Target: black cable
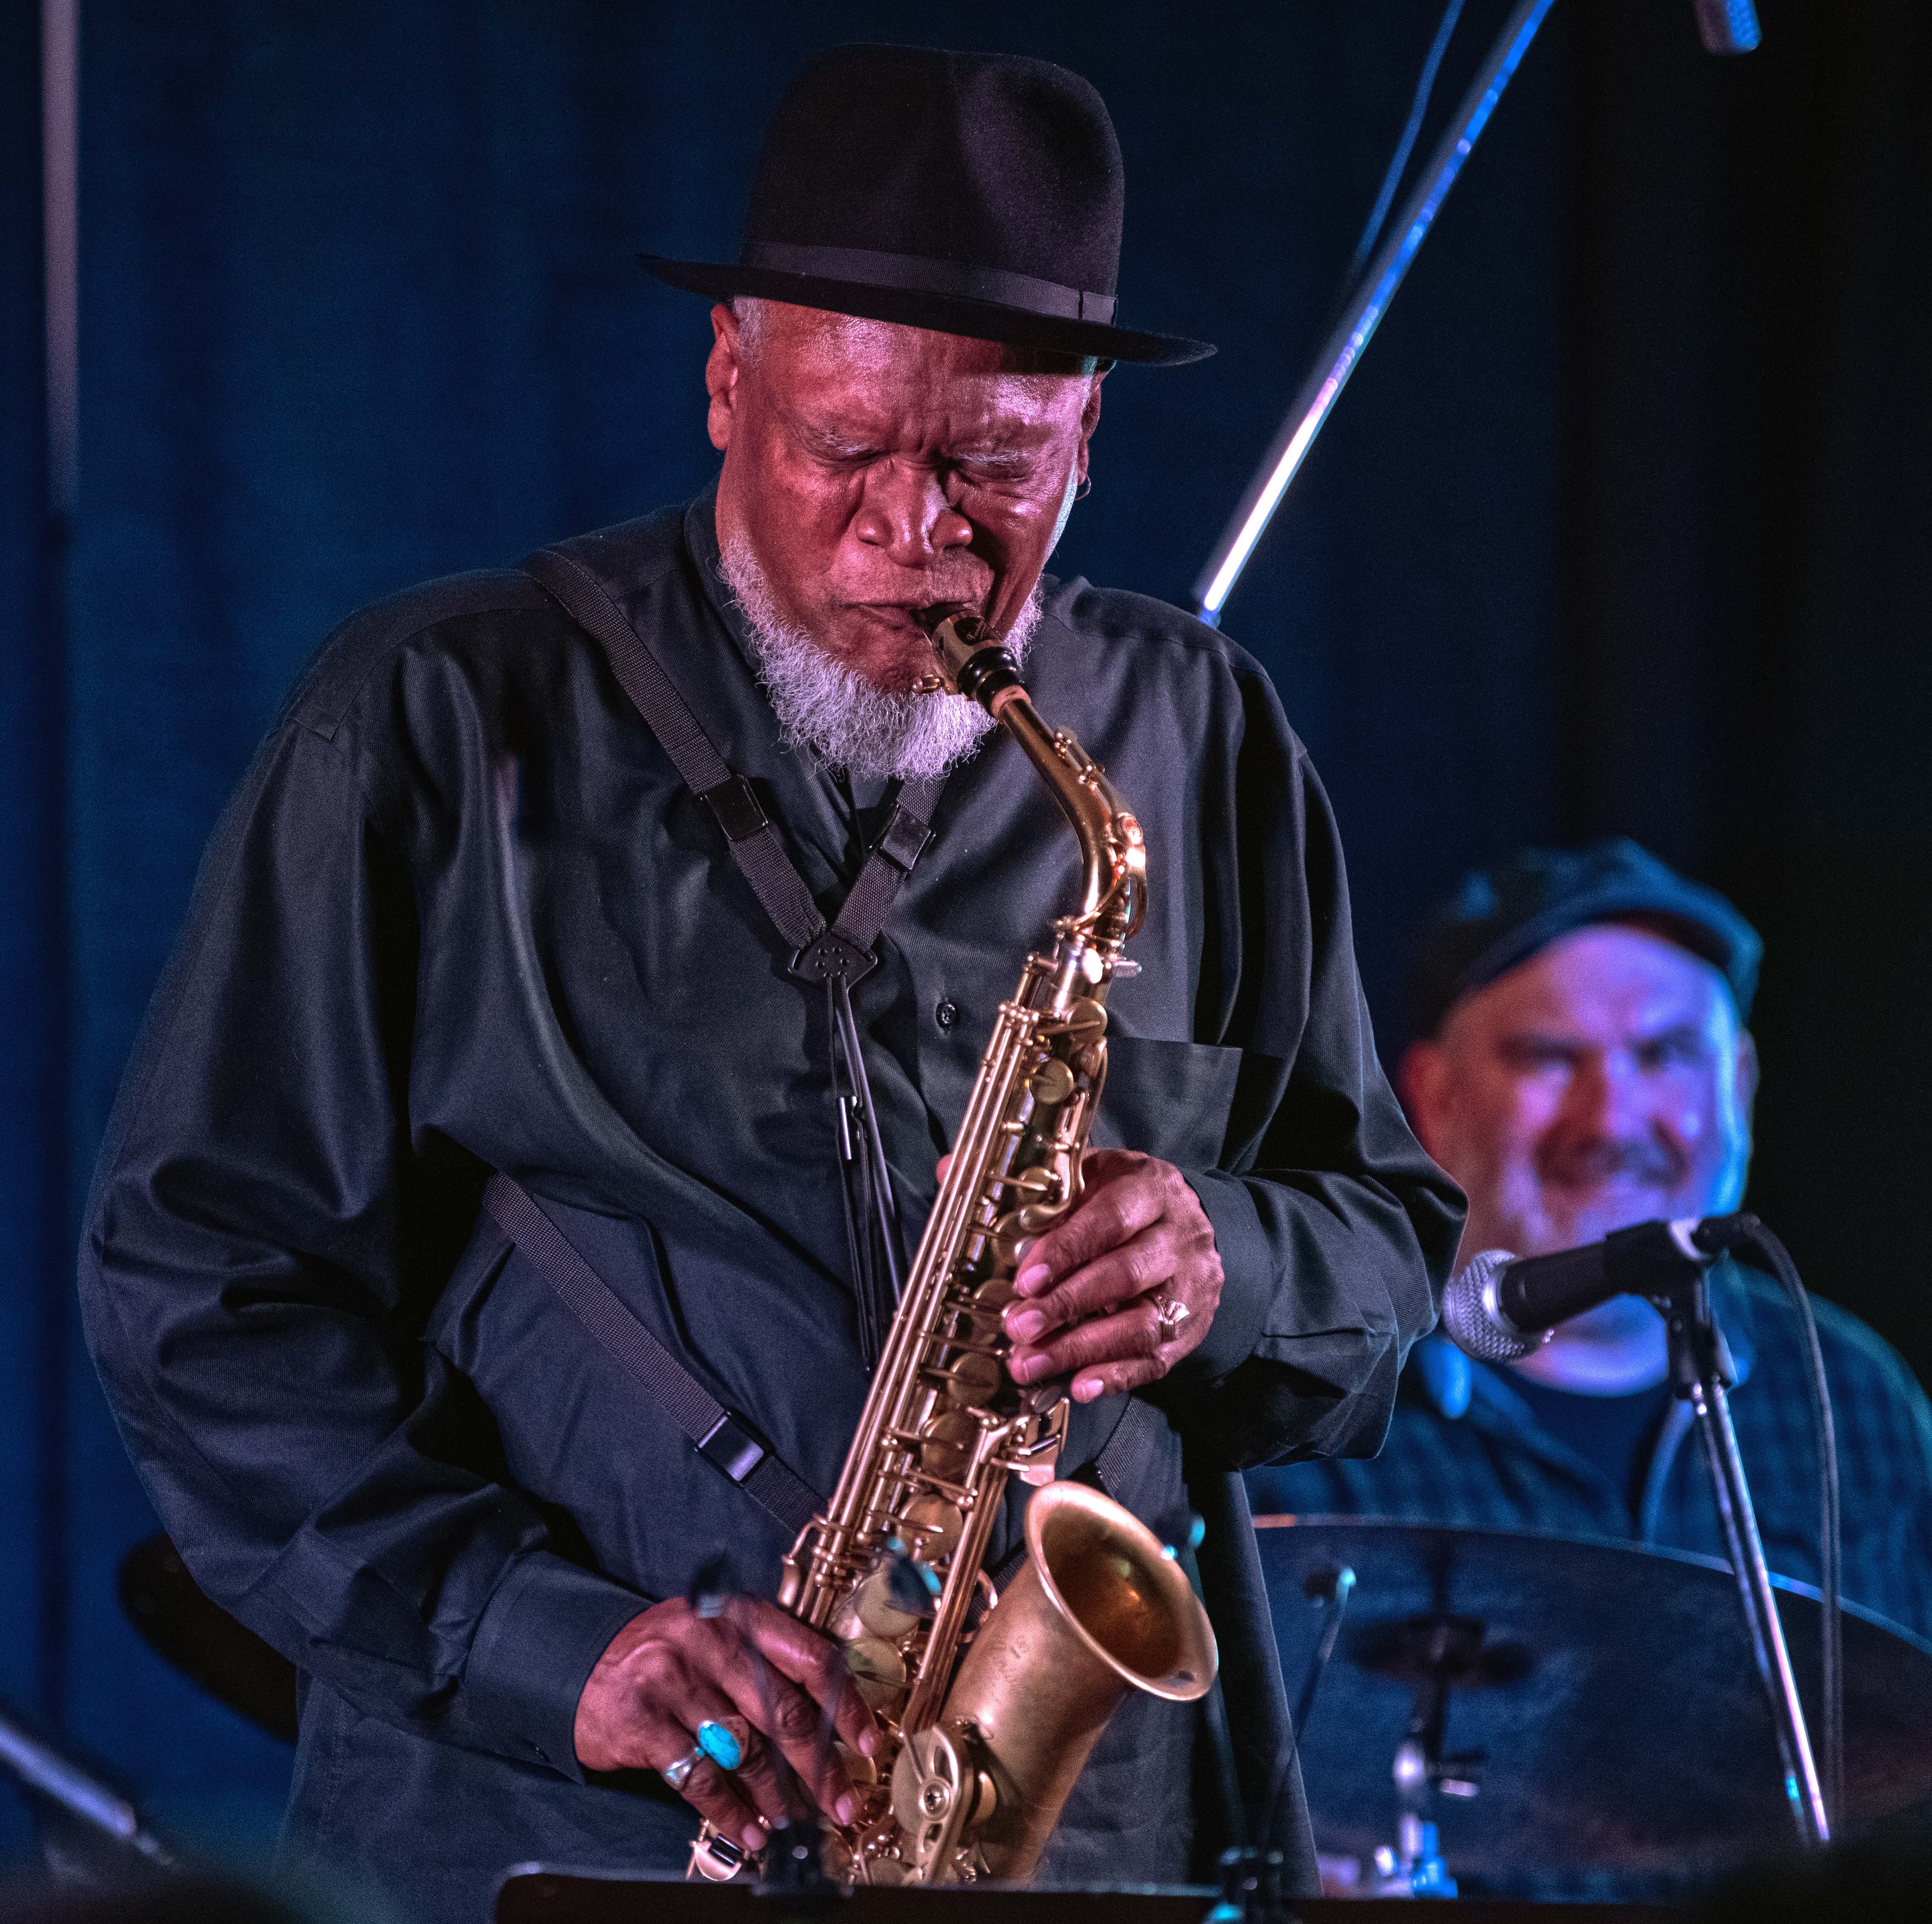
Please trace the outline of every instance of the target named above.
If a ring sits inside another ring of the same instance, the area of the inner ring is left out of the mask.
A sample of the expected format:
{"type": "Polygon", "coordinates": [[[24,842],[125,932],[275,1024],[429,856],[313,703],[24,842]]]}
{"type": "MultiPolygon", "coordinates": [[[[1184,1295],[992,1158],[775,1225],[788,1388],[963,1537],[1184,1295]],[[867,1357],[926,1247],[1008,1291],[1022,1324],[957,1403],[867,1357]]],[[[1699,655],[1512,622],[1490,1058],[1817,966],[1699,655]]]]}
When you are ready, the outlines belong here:
{"type": "MultiPolygon", "coordinates": [[[[1230,1852],[1245,1857],[1253,1842],[1235,1761],[1219,1668],[1202,1705],[1210,1748],[1216,1765],[1230,1852]]],[[[1189,1531],[1178,1549],[1179,1559],[1197,1598],[1205,1608],[1204,1592],[1198,1566],[1194,1533],[1200,1519],[1190,1515],[1189,1531]]],[[[1264,1848],[1267,1841],[1264,1835],[1258,1841],[1264,1848]]]]}
{"type": "Polygon", "coordinates": [[[862,1055],[862,1046],[844,977],[834,974],[828,980],[838,1042],[862,1124],[860,1150],[870,1182],[874,1222],[891,1297],[890,1304],[883,1306],[887,1320],[902,1292],[902,1256],[896,1201],[862,1055]]]}
{"type": "Polygon", "coordinates": [[[1344,1616],[1357,1579],[1352,1568],[1345,1565],[1336,1571],[1324,1597],[1326,1621],[1310,1659],[1293,1715],[1289,1742],[1277,1764],[1263,1809],[1263,1841],[1273,1838],[1307,1723],[1312,1717],[1317,1690],[1335,1649],[1344,1616]]]}
{"type": "Polygon", "coordinates": [[[1421,128],[1432,89],[1462,9],[1464,0],[1449,0],[1419,77],[1410,113],[1347,274],[1346,286],[1352,290],[1364,270],[1378,240],[1421,128]]]}

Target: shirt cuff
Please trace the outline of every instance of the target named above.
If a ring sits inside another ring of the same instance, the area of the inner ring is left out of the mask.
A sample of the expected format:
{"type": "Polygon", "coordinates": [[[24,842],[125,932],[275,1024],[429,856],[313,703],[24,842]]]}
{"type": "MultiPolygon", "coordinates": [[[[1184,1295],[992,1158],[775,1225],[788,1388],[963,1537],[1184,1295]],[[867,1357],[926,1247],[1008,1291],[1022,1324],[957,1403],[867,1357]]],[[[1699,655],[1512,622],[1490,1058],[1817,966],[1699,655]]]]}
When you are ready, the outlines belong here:
{"type": "Polygon", "coordinates": [[[479,1622],[464,1673],[463,1689],[472,1715],[496,1738],[506,1754],[523,1762],[542,1764],[582,1782],[584,1775],[574,1751],[574,1731],[577,1704],[592,1669],[619,1631],[650,1604],[650,1601],[550,1553],[538,1551],[523,1559],[494,1592],[479,1622]]]}
{"type": "Polygon", "coordinates": [[[1273,1253],[1250,1191],[1243,1179],[1216,1169],[1182,1172],[1209,1219],[1224,1273],[1221,1298],[1207,1338],[1177,1365],[1176,1376],[1212,1382],[1226,1378],[1250,1357],[1259,1340],[1274,1293],[1273,1253]]]}

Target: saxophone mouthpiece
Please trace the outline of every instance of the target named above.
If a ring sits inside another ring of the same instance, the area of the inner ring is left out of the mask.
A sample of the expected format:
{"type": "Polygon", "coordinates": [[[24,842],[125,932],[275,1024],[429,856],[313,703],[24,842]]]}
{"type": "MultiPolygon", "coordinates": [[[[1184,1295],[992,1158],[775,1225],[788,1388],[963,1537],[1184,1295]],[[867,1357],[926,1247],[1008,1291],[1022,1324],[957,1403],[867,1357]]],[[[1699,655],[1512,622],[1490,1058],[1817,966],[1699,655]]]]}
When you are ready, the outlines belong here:
{"type": "Polygon", "coordinates": [[[912,608],[910,611],[915,623],[930,636],[934,635],[942,622],[966,620],[980,621],[977,610],[968,602],[941,602],[912,608]]]}
{"type": "MultiPolygon", "coordinates": [[[[976,609],[968,604],[954,602],[914,609],[914,618],[931,638],[938,663],[937,689],[973,699],[996,718],[1006,701],[1024,692],[1014,656],[976,609]]],[[[937,692],[932,683],[921,683],[920,689],[937,692]]]]}

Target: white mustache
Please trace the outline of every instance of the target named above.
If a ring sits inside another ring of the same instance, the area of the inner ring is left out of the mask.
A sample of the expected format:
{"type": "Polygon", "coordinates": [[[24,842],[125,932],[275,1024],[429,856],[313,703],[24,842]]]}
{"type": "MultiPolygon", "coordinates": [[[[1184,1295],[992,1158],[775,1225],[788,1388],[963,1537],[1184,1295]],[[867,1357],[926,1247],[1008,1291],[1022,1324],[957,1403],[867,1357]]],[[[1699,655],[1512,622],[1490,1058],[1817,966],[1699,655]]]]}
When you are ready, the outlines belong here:
{"type": "MultiPolygon", "coordinates": [[[[760,680],[779,719],[782,740],[788,747],[806,749],[860,779],[936,777],[966,760],[995,724],[973,703],[943,695],[890,692],[875,686],[779,615],[767,581],[748,542],[739,536],[724,545],[719,568],[746,620],[760,680]]],[[[1006,644],[1021,658],[1040,611],[1036,593],[1015,623],[1006,644]]]]}

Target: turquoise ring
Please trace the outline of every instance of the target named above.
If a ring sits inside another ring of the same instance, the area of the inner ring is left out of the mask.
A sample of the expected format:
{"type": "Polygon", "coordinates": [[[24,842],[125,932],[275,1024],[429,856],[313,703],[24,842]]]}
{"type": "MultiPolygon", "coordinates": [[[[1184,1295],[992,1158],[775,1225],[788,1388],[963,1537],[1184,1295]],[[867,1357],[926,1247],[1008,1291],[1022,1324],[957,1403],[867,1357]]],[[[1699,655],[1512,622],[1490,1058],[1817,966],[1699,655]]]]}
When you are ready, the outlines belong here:
{"type": "Polygon", "coordinates": [[[743,1760],[743,1748],[734,1733],[719,1721],[708,1719],[700,1724],[695,1735],[698,1749],[728,1772],[737,1769],[743,1760]]]}
{"type": "Polygon", "coordinates": [[[692,1750],[664,1769],[661,1775],[674,1790],[681,1793],[695,1767],[707,1758],[728,1772],[736,1769],[743,1761],[743,1749],[738,1739],[728,1727],[716,1720],[707,1719],[701,1722],[695,1734],[697,1741],[692,1750]]]}

